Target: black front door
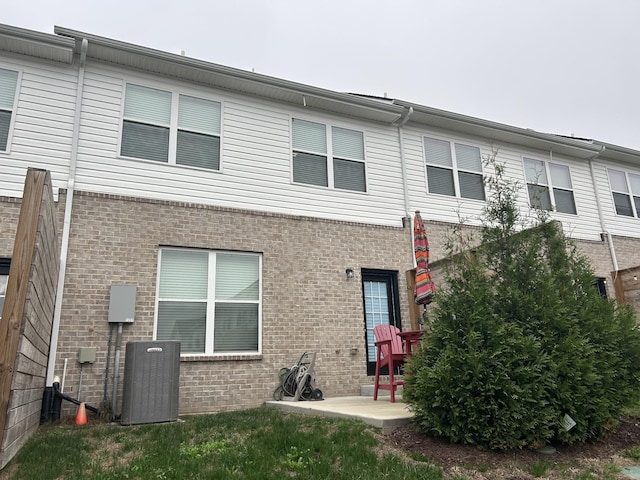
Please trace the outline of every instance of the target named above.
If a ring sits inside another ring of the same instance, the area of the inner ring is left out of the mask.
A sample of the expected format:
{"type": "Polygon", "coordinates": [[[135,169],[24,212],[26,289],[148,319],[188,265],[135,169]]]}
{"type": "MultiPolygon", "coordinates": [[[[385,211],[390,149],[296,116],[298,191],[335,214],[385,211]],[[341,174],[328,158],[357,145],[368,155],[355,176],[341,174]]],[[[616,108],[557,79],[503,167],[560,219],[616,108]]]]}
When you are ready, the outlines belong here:
{"type": "Polygon", "coordinates": [[[383,324],[391,324],[401,329],[398,284],[398,275],[397,271],[367,269],[362,269],[362,285],[364,305],[365,338],[367,353],[367,374],[372,376],[375,372],[376,354],[373,331],[375,326],[383,324]]]}

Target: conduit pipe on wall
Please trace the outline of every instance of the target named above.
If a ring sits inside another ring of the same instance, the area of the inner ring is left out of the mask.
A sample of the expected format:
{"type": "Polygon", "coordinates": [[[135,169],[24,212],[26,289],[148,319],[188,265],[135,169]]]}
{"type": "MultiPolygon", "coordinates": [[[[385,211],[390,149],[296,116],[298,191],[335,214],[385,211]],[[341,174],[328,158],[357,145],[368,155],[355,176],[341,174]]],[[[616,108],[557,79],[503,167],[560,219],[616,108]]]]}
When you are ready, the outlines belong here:
{"type": "Polygon", "coordinates": [[[64,215],[58,280],[50,345],[49,359],[47,369],[46,386],[53,386],[58,337],[64,288],[71,223],[71,218],[77,163],[81,109],[83,97],[86,56],[88,48],[88,40],[84,37],[81,42],[79,67],[74,119],[72,143],[64,215]]]}
{"type": "Polygon", "coordinates": [[[595,195],[598,215],[600,223],[602,235],[606,237],[609,248],[611,258],[614,271],[618,271],[619,267],[612,237],[607,227],[602,210],[599,193],[594,170],[593,161],[605,151],[606,147],[603,145],[600,151],[589,159],[589,163],[590,173],[595,195]]]}

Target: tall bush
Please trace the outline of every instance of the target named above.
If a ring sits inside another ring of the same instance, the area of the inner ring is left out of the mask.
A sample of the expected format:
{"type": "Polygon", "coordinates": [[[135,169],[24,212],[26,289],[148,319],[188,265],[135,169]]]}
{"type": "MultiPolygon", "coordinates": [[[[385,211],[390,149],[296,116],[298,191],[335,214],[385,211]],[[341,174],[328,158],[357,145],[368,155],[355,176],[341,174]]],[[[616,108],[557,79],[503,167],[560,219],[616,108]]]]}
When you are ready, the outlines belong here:
{"type": "Polygon", "coordinates": [[[440,292],[431,310],[432,325],[420,351],[412,357],[407,368],[405,398],[416,415],[417,424],[425,433],[445,437],[456,443],[475,444],[498,450],[535,446],[551,441],[574,443],[599,439],[613,425],[624,407],[640,400],[640,334],[633,310],[603,299],[593,285],[593,272],[587,260],[564,234],[559,223],[549,221],[544,211],[532,219],[522,216],[517,206],[518,184],[505,177],[503,165],[496,163],[494,154],[487,162],[496,172],[487,182],[491,195],[483,214],[480,245],[471,250],[461,228],[457,228],[448,246],[449,261],[445,275],[447,287],[440,292]]]}

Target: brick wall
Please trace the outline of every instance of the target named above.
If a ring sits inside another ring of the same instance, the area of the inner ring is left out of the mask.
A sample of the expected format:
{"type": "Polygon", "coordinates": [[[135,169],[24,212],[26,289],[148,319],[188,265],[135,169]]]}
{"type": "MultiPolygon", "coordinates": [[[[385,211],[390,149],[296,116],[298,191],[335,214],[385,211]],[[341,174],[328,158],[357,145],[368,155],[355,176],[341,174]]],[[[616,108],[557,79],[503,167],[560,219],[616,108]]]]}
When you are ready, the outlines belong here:
{"type": "MultiPolygon", "coordinates": [[[[411,232],[409,228],[392,228],[281,215],[274,215],[172,202],[150,201],[117,196],[75,192],[74,205],[56,369],[56,374],[62,375],[64,359],[68,360],[65,392],[76,397],[80,378],[77,356],[79,347],[97,347],[96,364],[83,366],[81,399],[95,406],[102,404],[110,333],[108,322],[109,286],[117,282],[137,285],[136,321],[124,327],[120,379],[124,365],[124,344],[131,340],[147,340],[152,338],[155,303],[158,246],[162,245],[263,252],[263,355],[242,360],[225,359],[181,361],[180,413],[219,411],[259,405],[269,398],[278,381],[277,370],[295,362],[303,351],[317,351],[317,383],[327,396],[357,394],[361,384],[372,383],[365,369],[364,328],[360,268],[398,270],[402,323],[409,325],[409,298],[404,273],[413,266],[411,232]],[[347,281],[344,271],[348,266],[354,269],[357,277],[347,281]],[[359,348],[356,355],[349,354],[352,347],[359,348]]],[[[577,244],[591,260],[597,275],[611,279],[611,260],[606,242],[582,242],[577,244]]],[[[451,234],[452,225],[441,222],[426,222],[432,262],[445,256],[445,241],[451,234]]],[[[638,240],[615,238],[617,255],[625,264],[639,265],[638,240]]],[[[19,201],[2,198],[0,209],[3,219],[17,216],[19,201]]],[[[13,221],[1,222],[0,239],[11,239],[13,221]]],[[[62,220],[65,192],[61,190],[57,222],[62,220]]],[[[111,400],[112,350],[106,399],[111,400]]],[[[74,406],[65,404],[63,414],[74,414],[74,406]]],[[[442,280],[436,269],[434,279],[441,289],[442,280]]],[[[614,296],[612,282],[607,282],[610,298],[614,296]]],[[[477,229],[469,227],[468,231],[477,234],[477,229]]]]}
{"type": "Polygon", "coordinates": [[[4,197],[0,196],[0,257],[10,258],[12,254],[21,203],[20,200],[12,197],[4,197]]]}
{"type": "MultiPolygon", "coordinates": [[[[181,361],[180,413],[219,411],[259,405],[269,399],[278,382],[278,370],[295,363],[303,351],[317,352],[316,373],[318,386],[328,396],[359,394],[360,385],[373,382],[366,374],[361,268],[397,270],[403,321],[409,322],[404,272],[412,266],[411,228],[393,228],[201,206],[75,192],[56,370],[61,375],[65,357],[68,361],[65,392],[75,396],[79,382],[78,348],[97,347],[96,363],[84,366],[81,398],[96,407],[102,402],[109,333],[108,316],[109,286],[117,282],[137,285],[135,323],[124,326],[121,370],[124,364],[124,344],[131,340],[152,339],[155,303],[159,245],[263,252],[263,354],[244,360],[226,359],[181,361]],[[355,269],[355,278],[348,280],[344,272],[347,267],[355,269]],[[349,353],[352,347],[359,349],[356,355],[349,353]]],[[[112,398],[110,382],[106,399],[112,398]]],[[[60,204],[66,195],[61,191],[60,204]]]]}

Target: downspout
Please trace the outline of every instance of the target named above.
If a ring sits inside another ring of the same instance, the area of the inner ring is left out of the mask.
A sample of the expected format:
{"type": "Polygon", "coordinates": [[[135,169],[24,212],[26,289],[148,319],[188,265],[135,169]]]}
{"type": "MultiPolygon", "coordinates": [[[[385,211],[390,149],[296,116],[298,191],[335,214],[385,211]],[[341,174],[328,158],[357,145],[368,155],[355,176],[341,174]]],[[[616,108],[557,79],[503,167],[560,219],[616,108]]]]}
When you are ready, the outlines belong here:
{"type": "Polygon", "coordinates": [[[410,204],[408,188],[408,180],[405,157],[404,148],[403,128],[413,114],[414,112],[413,107],[409,107],[409,109],[405,110],[397,125],[398,131],[399,149],[402,173],[403,189],[405,213],[406,217],[410,217],[410,204]]]}
{"type": "Polygon", "coordinates": [[[52,386],[54,381],[55,362],[57,353],[57,347],[65,280],[71,223],[71,217],[76,175],[81,111],[83,96],[86,57],[88,46],[88,40],[84,37],[81,42],[79,70],[76,97],[72,144],[70,159],[66,199],[64,214],[60,260],[60,266],[55,303],[46,380],[46,386],[52,386]]]}
{"type": "Polygon", "coordinates": [[[603,213],[597,184],[593,165],[593,161],[605,151],[606,147],[603,145],[600,151],[589,159],[589,163],[591,178],[594,189],[598,214],[602,235],[606,236],[614,271],[618,271],[619,267],[615,250],[611,234],[610,233],[607,228],[603,213]]]}
{"type": "MultiPolygon", "coordinates": [[[[413,218],[410,211],[410,203],[408,181],[408,176],[404,148],[404,142],[403,129],[406,124],[414,112],[413,107],[404,110],[403,114],[397,123],[399,146],[400,159],[401,163],[403,188],[405,218],[409,218],[409,236],[411,252],[414,252],[413,237],[413,218]]],[[[416,262],[415,255],[411,255],[414,269],[416,266],[416,262]]],[[[403,219],[403,226],[405,226],[405,222],[403,219]]]]}

